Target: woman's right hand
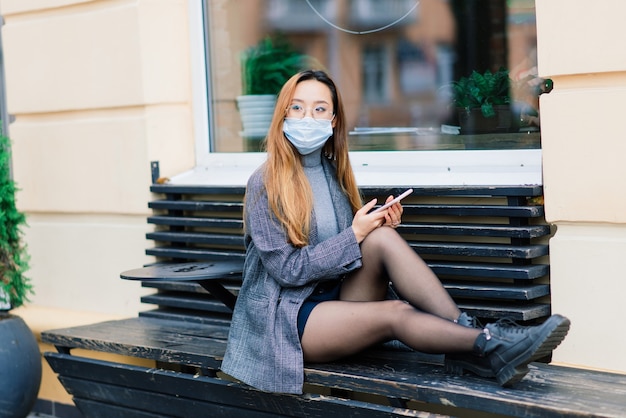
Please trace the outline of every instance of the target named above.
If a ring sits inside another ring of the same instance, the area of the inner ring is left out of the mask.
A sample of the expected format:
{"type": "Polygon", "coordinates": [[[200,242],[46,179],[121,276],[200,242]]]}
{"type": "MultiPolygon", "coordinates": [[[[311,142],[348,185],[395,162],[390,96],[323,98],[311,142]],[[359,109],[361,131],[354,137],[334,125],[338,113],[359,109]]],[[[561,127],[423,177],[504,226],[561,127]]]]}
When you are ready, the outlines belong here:
{"type": "Polygon", "coordinates": [[[378,199],[373,199],[356,212],[352,224],[352,228],[358,243],[361,243],[370,232],[381,226],[385,223],[385,216],[388,212],[386,210],[372,213],[368,213],[375,205],[378,199]]]}

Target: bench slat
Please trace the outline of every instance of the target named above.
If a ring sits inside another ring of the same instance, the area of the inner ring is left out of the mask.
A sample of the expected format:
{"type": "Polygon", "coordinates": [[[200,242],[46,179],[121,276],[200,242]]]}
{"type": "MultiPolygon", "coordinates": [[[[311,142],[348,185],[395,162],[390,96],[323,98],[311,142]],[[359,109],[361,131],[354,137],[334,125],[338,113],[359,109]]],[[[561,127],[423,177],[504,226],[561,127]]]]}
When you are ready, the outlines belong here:
{"type": "Polygon", "coordinates": [[[183,260],[197,261],[200,260],[231,260],[236,259],[245,260],[245,255],[243,252],[229,251],[224,250],[220,251],[199,248],[175,247],[156,247],[146,249],[146,254],[166,259],[183,260]]]}
{"type": "MultiPolygon", "coordinates": [[[[486,216],[509,217],[530,218],[543,216],[543,206],[517,206],[495,205],[472,205],[412,204],[408,203],[403,205],[405,215],[436,215],[440,216],[444,215],[457,216],[486,216]]],[[[241,212],[243,209],[243,203],[239,202],[226,202],[191,200],[155,200],[148,203],[149,208],[161,210],[193,211],[202,212],[208,211],[225,212],[241,212]]]]}
{"type": "MultiPolygon", "coordinates": [[[[539,244],[522,246],[518,246],[502,244],[468,243],[420,242],[409,242],[410,246],[420,255],[441,255],[502,258],[529,259],[548,255],[548,246],[539,244]]],[[[147,249],[145,254],[168,258],[204,260],[222,256],[238,256],[232,252],[190,247],[174,247],[162,246],[147,249]]],[[[180,238],[171,237],[186,243],[210,243],[211,236],[206,237],[206,241],[203,241],[207,234],[181,234],[180,238]]],[[[216,241],[235,245],[235,239],[218,237],[216,241]]],[[[245,256],[242,249],[240,256],[245,256]]],[[[149,236],[155,236],[151,232],[149,236]]],[[[170,237],[169,233],[165,236],[170,237]]]]}
{"type": "MultiPolygon", "coordinates": [[[[545,296],[549,294],[549,285],[545,284],[530,284],[524,285],[516,284],[485,282],[442,280],[444,285],[454,296],[504,299],[523,300],[530,300],[545,296]]],[[[143,287],[154,288],[165,291],[180,292],[186,292],[202,294],[205,298],[211,298],[206,290],[196,283],[176,281],[170,282],[165,281],[161,282],[143,282],[143,287]]],[[[235,283],[228,283],[222,282],[226,289],[236,294],[240,287],[235,283]]]]}
{"type": "MultiPolygon", "coordinates": [[[[112,405],[120,410],[138,409],[159,417],[193,417],[198,416],[227,417],[312,417],[325,418],[329,416],[386,418],[395,417],[434,417],[432,414],[322,395],[312,394],[301,396],[282,395],[258,391],[244,385],[207,376],[189,374],[166,370],[152,370],[148,375],[145,368],[59,354],[50,353],[47,357],[55,372],[60,373],[63,383],[69,387],[81,406],[85,406],[90,413],[100,414],[102,404],[112,405]]],[[[102,415],[107,416],[130,416],[126,415],[102,415]]]]}
{"type": "MultiPolygon", "coordinates": [[[[179,292],[189,292],[202,294],[206,297],[211,297],[206,289],[197,283],[192,281],[142,281],[142,287],[159,289],[159,290],[179,292]]],[[[226,289],[235,294],[239,291],[241,283],[241,278],[232,280],[232,276],[227,279],[219,280],[220,282],[226,289]]]]}
{"type": "MultiPolygon", "coordinates": [[[[427,264],[434,270],[436,274],[443,276],[464,276],[471,277],[504,278],[524,280],[530,280],[545,276],[549,271],[549,265],[541,264],[517,265],[506,263],[494,263],[456,262],[426,260],[427,264]]],[[[242,252],[213,251],[183,247],[165,247],[156,247],[147,249],[145,254],[163,257],[167,257],[180,260],[201,260],[232,259],[236,257],[243,260],[246,255],[242,252]]]]}
{"type": "Polygon", "coordinates": [[[148,207],[152,209],[188,211],[205,211],[228,212],[241,212],[243,209],[243,203],[239,202],[211,201],[181,200],[155,200],[149,202],[148,207]]]}
{"type": "Polygon", "coordinates": [[[459,300],[457,304],[461,310],[466,312],[470,315],[493,320],[504,318],[509,318],[516,321],[521,322],[534,320],[545,317],[550,315],[550,305],[541,303],[519,304],[509,304],[490,302],[484,302],[459,300]]]}
{"type": "Polygon", "coordinates": [[[243,234],[243,220],[237,219],[210,217],[178,216],[166,215],[159,216],[158,215],[147,217],[147,223],[158,225],[195,227],[214,228],[235,229],[240,230],[243,234]]]}
{"type": "MultiPolygon", "coordinates": [[[[451,243],[418,241],[410,241],[410,245],[417,253],[424,254],[459,255],[486,257],[497,257],[530,259],[543,256],[548,254],[548,246],[540,244],[530,245],[517,245],[455,242],[451,243]]],[[[237,235],[185,232],[179,231],[173,232],[160,231],[147,233],[146,238],[161,242],[173,242],[195,244],[217,245],[243,247],[243,236],[237,235]]]]}
{"type": "MultiPolygon", "coordinates": [[[[464,185],[462,186],[411,186],[414,190],[413,195],[420,196],[450,196],[483,197],[496,196],[505,197],[537,197],[543,195],[543,189],[541,185],[498,186],[484,186],[464,185]]],[[[403,192],[408,187],[387,187],[368,186],[359,188],[364,196],[381,197],[386,197],[391,194],[397,195],[403,192]]]]}
{"type": "Polygon", "coordinates": [[[145,235],[147,239],[164,242],[178,242],[213,245],[234,246],[243,248],[244,244],[243,236],[239,235],[205,233],[182,232],[182,231],[171,232],[165,231],[158,231],[156,232],[150,232],[145,235]]]}
{"type": "MultiPolygon", "coordinates": [[[[409,234],[436,235],[475,236],[521,238],[535,238],[550,235],[550,227],[546,225],[515,226],[494,224],[457,224],[435,223],[419,223],[407,222],[398,228],[398,232],[409,234]]],[[[166,215],[156,215],[147,217],[148,223],[157,225],[213,228],[234,229],[243,234],[243,221],[239,219],[234,219],[210,217],[178,216],[166,215]]]]}
{"type": "MultiPolygon", "coordinates": [[[[478,302],[464,294],[458,294],[451,292],[456,302],[461,309],[475,316],[492,320],[507,317],[520,322],[535,320],[550,315],[550,305],[541,303],[527,304],[523,305],[511,303],[491,303],[487,301],[478,302]]],[[[184,297],[175,297],[158,295],[142,297],[142,303],[152,303],[158,305],[159,309],[150,311],[146,316],[180,320],[186,320],[185,315],[200,317],[200,313],[204,313],[203,322],[216,322],[214,316],[218,314],[226,315],[230,314],[229,310],[217,302],[208,300],[198,304],[196,300],[191,303],[184,297]],[[179,313],[167,313],[177,308],[179,313]],[[161,311],[159,315],[154,314],[161,311]]],[[[139,316],[145,316],[143,311],[139,316]]],[[[516,299],[520,298],[516,294],[516,299]]]]}
{"type": "Polygon", "coordinates": [[[543,206],[516,206],[494,205],[447,205],[431,204],[432,205],[420,204],[422,205],[408,203],[403,205],[403,215],[432,215],[441,216],[445,215],[452,216],[492,216],[499,217],[532,218],[544,216],[543,206]]]}
{"type": "MultiPolygon", "coordinates": [[[[411,186],[414,190],[414,195],[435,196],[445,196],[449,195],[460,196],[493,196],[516,197],[535,197],[543,195],[543,189],[541,185],[492,186],[482,186],[465,185],[461,186],[411,186]]],[[[237,186],[193,185],[161,184],[150,184],[150,191],[154,193],[169,194],[195,194],[218,195],[242,195],[245,191],[245,187],[237,186]]],[[[388,187],[366,186],[359,189],[364,196],[387,196],[390,194],[396,195],[404,191],[408,187],[388,187]]]]}
{"type": "Polygon", "coordinates": [[[231,314],[219,314],[214,312],[198,311],[192,311],[184,309],[168,308],[158,308],[140,312],[139,317],[187,322],[192,322],[200,324],[206,324],[226,327],[225,328],[225,332],[227,332],[231,322],[231,314]]]}
{"type": "Polygon", "coordinates": [[[469,256],[474,257],[492,257],[522,259],[530,259],[547,255],[549,246],[540,244],[530,245],[512,245],[500,244],[478,243],[444,242],[427,242],[423,241],[419,242],[410,241],[409,244],[418,254],[441,255],[469,256]]]}
{"type": "Polygon", "coordinates": [[[523,300],[532,300],[548,295],[550,291],[548,284],[534,284],[524,285],[481,282],[449,281],[444,281],[444,286],[453,297],[471,298],[494,299],[523,300]]]}
{"type": "Polygon", "coordinates": [[[398,226],[398,232],[405,234],[440,235],[467,236],[496,237],[523,238],[529,239],[550,235],[550,227],[547,225],[539,225],[517,226],[489,224],[456,224],[434,223],[414,223],[408,222],[398,226]]]}
{"type": "Polygon", "coordinates": [[[158,293],[151,295],[145,295],[141,297],[141,302],[153,304],[160,306],[178,308],[183,308],[193,310],[200,310],[221,313],[229,313],[233,312],[220,301],[213,299],[207,296],[196,294],[186,294],[182,295],[171,293],[168,294],[158,293]]]}
{"type": "MultiPolygon", "coordinates": [[[[88,414],[89,417],[94,418],[122,417],[127,418],[166,418],[162,415],[156,414],[129,408],[125,408],[118,406],[94,401],[89,399],[73,397],[74,402],[80,410],[88,414]]],[[[72,386],[72,379],[65,379],[60,377],[61,382],[68,387],[72,386]]]]}
{"type": "Polygon", "coordinates": [[[549,271],[549,265],[545,264],[538,264],[518,265],[507,263],[485,263],[463,262],[450,262],[435,260],[437,261],[425,260],[432,270],[440,277],[448,277],[452,276],[471,277],[498,278],[522,280],[533,280],[547,275],[549,271]]]}

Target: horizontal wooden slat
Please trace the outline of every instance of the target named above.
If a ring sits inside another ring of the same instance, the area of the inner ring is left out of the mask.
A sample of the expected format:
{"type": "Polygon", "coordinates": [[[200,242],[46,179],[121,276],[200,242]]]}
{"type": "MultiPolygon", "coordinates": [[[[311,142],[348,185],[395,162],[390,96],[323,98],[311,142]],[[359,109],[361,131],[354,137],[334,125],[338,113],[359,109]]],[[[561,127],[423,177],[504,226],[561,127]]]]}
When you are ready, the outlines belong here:
{"type": "MultiPolygon", "coordinates": [[[[518,206],[496,205],[455,205],[433,204],[403,204],[404,214],[411,215],[485,216],[510,217],[531,218],[543,216],[543,207],[539,206],[518,206]]],[[[152,209],[165,210],[175,210],[193,212],[206,212],[210,211],[225,212],[240,212],[243,208],[243,203],[237,202],[202,201],[196,200],[155,200],[150,202],[148,206],[152,209]]]]}
{"type": "Polygon", "coordinates": [[[507,263],[485,263],[463,262],[432,261],[428,260],[426,262],[435,273],[439,276],[473,277],[496,278],[526,280],[533,280],[544,276],[549,273],[549,265],[545,264],[535,264],[519,265],[507,263]]]}
{"type": "Polygon", "coordinates": [[[161,319],[186,322],[192,322],[200,324],[206,324],[226,327],[225,331],[227,334],[231,319],[231,314],[218,314],[214,312],[198,311],[191,311],[187,309],[163,308],[157,308],[151,310],[139,312],[139,317],[157,319],[161,319]]]}
{"type": "MultiPolygon", "coordinates": [[[[541,185],[498,186],[480,186],[464,185],[462,186],[411,186],[414,190],[413,195],[438,196],[444,196],[448,195],[459,196],[477,196],[532,197],[540,196],[544,193],[541,185]]],[[[221,195],[243,195],[246,187],[236,186],[193,185],[159,184],[151,184],[150,191],[154,193],[170,194],[221,195]]],[[[407,189],[407,187],[368,187],[360,187],[361,193],[365,196],[387,196],[390,194],[397,195],[407,189]]]]}
{"type": "Polygon", "coordinates": [[[149,202],[148,206],[152,209],[188,211],[192,212],[199,211],[233,212],[241,212],[243,208],[243,203],[239,202],[209,201],[181,200],[156,200],[149,202]]]}
{"type": "Polygon", "coordinates": [[[235,195],[242,196],[245,192],[245,187],[239,186],[228,186],[206,185],[186,185],[164,184],[152,184],[150,187],[150,191],[154,193],[171,194],[191,194],[196,195],[200,194],[211,195],[235,195]]]}
{"type": "MultiPolygon", "coordinates": [[[[399,233],[435,235],[478,236],[520,238],[535,238],[549,235],[551,231],[549,225],[539,225],[517,226],[489,224],[456,224],[434,223],[420,223],[406,222],[398,228],[399,233]]],[[[178,216],[164,215],[162,216],[151,216],[147,218],[148,223],[157,225],[213,228],[232,229],[243,233],[243,220],[235,219],[208,217],[178,216]]]]}
{"type": "Polygon", "coordinates": [[[201,310],[210,312],[225,313],[232,312],[223,303],[208,296],[196,294],[158,293],[159,294],[145,295],[141,297],[141,302],[144,303],[154,304],[159,306],[175,308],[183,308],[193,310],[201,310]]]}
{"type": "MultiPolygon", "coordinates": [[[[490,196],[507,197],[534,197],[543,195],[543,189],[541,185],[499,186],[480,186],[464,185],[462,186],[411,186],[414,191],[412,195],[419,196],[455,196],[478,197],[490,196]]],[[[360,190],[364,196],[379,196],[398,195],[409,187],[361,187],[360,190]]]]}
{"type": "Polygon", "coordinates": [[[199,260],[217,260],[224,259],[224,260],[236,258],[242,260],[246,257],[243,252],[228,251],[224,250],[215,250],[198,248],[174,247],[163,246],[163,247],[146,248],[146,254],[158,257],[174,259],[175,260],[190,260],[194,261],[199,260]]]}
{"type": "Polygon", "coordinates": [[[224,246],[237,246],[243,248],[244,242],[243,236],[239,235],[208,233],[200,233],[177,231],[170,232],[168,231],[159,231],[155,232],[150,232],[146,234],[146,238],[156,241],[167,242],[176,242],[224,246]]]}
{"type": "Polygon", "coordinates": [[[520,259],[529,259],[544,256],[548,254],[548,246],[539,244],[533,245],[516,245],[476,243],[442,242],[420,242],[410,241],[409,244],[418,254],[464,256],[477,257],[494,257],[520,259]]]}
{"type": "Polygon", "coordinates": [[[473,316],[494,320],[502,318],[509,318],[516,321],[529,321],[543,318],[550,315],[550,304],[535,303],[515,304],[496,303],[460,300],[458,303],[459,308],[464,311],[473,316]]]}
{"type": "Polygon", "coordinates": [[[147,218],[148,223],[157,225],[178,226],[214,228],[234,229],[243,231],[243,220],[237,219],[210,217],[176,216],[168,215],[158,216],[154,215],[147,218]]]}
{"type": "MultiPolygon", "coordinates": [[[[490,257],[524,259],[529,259],[546,255],[548,254],[548,247],[544,245],[516,246],[510,246],[499,244],[490,244],[438,243],[422,242],[418,243],[410,242],[409,244],[419,255],[447,255],[481,257],[490,257]]],[[[223,250],[217,250],[189,247],[183,247],[163,246],[146,249],[146,254],[162,257],[168,257],[178,259],[203,260],[218,259],[226,257],[246,257],[243,252],[239,253],[223,250]]]]}
{"type": "Polygon", "coordinates": [[[517,206],[495,205],[468,205],[420,204],[403,204],[403,214],[406,215],[468,216],[489,216],[502,217],[533,218],[543,216],[544,212],[542,206],[517,206]]]}
{"type": "MultiPolygon", "coordinates": [[[[142,281],[142,287],[158,289],[163,291],[186,292],[199,293],[208,296],[208,292],[199,284],[193,281],[162,281],[142,281]]],[[[238,293],[241,283],[241,276],[237,279],[233,279],[233,276],[228,277],[223,280],[219,280],[222,285],[228,290],[234,293],[238,293]]]]}
{"type": "Polygon", "coordinates": [[[480,282],[454,281],[444,281],[444,286],[453,297],[470,298],[519,300],[526,301],[536,299],[548,295],[550,290],[548,284],[530,284],[526,285],[480,282]]]}
{"type": "Polygon", "coordinates": [[[441,235],[464,236],[497,237],[522,238],[535,238],[550,235],[550,227],[546,225],[513,226],[507,225],[499,225],[479,223],[471,224],[420,223],[417,223],[407,222],[398,227],[398,232],[406,234],[441,235]]]}
{"type": "MultiPolygon", "coordinates": [[[[77,398],[75,397],[73,400],[77,407],[90,418],[104,418],[113,417],[136,418],[165,418],[163,415],[151,413],[130,408],[126,408],[118,406],[95,401],[81,397],[77,398]]],[[[71,380],[61,378],[61,380],[68,388],[68,390],[74,390],[71,380]]],[[[98,390],[95,387],[94,390],[98,390]]]]}

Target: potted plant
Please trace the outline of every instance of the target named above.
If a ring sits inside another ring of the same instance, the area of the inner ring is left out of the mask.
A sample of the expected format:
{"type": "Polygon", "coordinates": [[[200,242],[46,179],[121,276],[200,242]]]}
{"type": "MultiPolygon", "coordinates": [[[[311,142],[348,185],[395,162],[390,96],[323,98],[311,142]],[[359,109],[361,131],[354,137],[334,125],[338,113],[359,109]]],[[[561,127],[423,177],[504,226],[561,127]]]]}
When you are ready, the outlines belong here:
{"type": "Polygon", "coordinates": [[[273,113],[277,95],[285,82],[296,73],[308,67],[313,62],[310,57],[298,51],[282,36],[266,36],[255,45],[250,47],[243,52],[241,58],[243,96],[237,97],[237,103],[242,119],[243,130],[240,135],[250,138],[263,138],[267,133],[273,113]]]}
{"type": "Polygon", "coordinates": [[[37,341],[25,322],[19,317],[10,313],[11,309],[19,307],[27,300],[33,288],[29,280],[24,274],[28,267],[28,256],[21,238],[21,228],[25,223],[25,216],[17,210],[15,203],[15,184],[11,178],[10,161],[10,143],[8,138],[0,134],[0,354],[0,391],[0,416],[15,417],[24,417],[30,412],[37,398],[42,373],[41,358],[37,341]]]}
{"type": "Polygon", "coordinates": [[[471,75],[460,79],[452,84],[453,99],[456,107],[462,134],[510,131],[512,121],[510,108],[511,96],[510,91],[511,85],[508,70],[501,68],[493,73],[488,70],[483,73],[473,71],[471,75]]]}

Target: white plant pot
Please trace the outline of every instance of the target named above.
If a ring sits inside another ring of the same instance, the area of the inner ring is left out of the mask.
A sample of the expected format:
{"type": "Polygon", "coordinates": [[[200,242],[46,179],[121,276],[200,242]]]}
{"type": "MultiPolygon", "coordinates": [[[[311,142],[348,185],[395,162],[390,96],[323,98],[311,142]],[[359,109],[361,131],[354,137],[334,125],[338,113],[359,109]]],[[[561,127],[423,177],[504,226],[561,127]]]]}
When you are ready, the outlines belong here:
{"type": "Polygon", "coordinates": [[[276,102],[276,95],[244,95],[237,97],[237,106],[241,116],[243,129],[240,133],[241,137],[254,138],[264,138],[268,131],[272,118],[276,102]]]}

